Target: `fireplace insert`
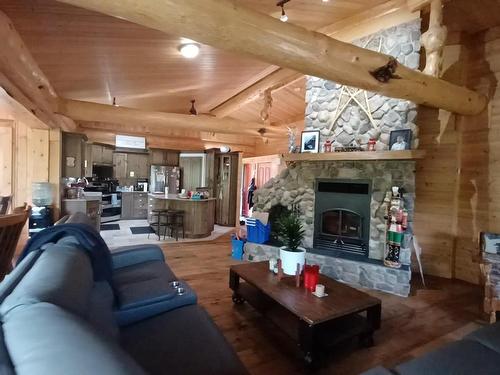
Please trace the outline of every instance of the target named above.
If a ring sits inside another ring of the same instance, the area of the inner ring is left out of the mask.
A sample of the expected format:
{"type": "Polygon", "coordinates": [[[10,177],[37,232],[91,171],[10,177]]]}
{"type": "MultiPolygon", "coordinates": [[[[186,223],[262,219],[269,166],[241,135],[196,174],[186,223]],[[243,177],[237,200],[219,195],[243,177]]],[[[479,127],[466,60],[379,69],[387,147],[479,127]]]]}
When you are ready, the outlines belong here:
{"type": "Polygon", "coordinates": [[[316,181],[315,208],[314,248],[324,250],[335,250],[359,255],[368,256],[370,217],[371,187],[371,180],[325,180],[321,179],[316,181]]]}

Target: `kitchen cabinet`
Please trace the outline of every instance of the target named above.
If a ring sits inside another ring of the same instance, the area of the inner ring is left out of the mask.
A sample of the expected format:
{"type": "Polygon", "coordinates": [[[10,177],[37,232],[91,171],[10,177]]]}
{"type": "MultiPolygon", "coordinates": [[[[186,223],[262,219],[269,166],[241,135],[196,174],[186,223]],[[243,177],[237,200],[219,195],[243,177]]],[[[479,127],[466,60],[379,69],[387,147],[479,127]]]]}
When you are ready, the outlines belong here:
{"type": "Polygon", "coordinates": [[[146,219],[148,215],[148,194],[145,192],[122,192],[122,219],[146,219]]]}
{"type": "Polygon", "coordinates": [[[144,154],[138,154],[128,153],[127,156],[127,178],[149,178],[149,165],[148,161],[149,161],[148,155],[144,154]],[[133,176],[131,176],[131,172],[133,172],[133,176]]]}
{"type": "Polygon", "coordinates": [[[100,231],[101,217],[101,199],[87,199],[83,198],[81,199],[64,199],[62,206],[63,214],[66,215],[74,214],[80,212],[86,214],[92,222],[93,226],[98,232],[100,231]]]}
{"type": "Polygon", "coordinates": [[[215,220],[216,224],[227,226],[236,226],[238,200],[237,195],[239,180],[240,158],[242,157],[237,153],[217,153],[215,156],[215,176],[216,180],[215,191],[216,205],[215,220]]]}
{"type": "Polygon", "coordinates": [[[158,165],[175,166],[179,166],[179,151],[169,150],[155,149],[151,149],[150,154],[149,161],[151,165],[158,165]]]}
{"type": "Polygon", "coordinates": [[[93,164],[107,164],[111,165],[113,162],[113,153],[114,149],[111,147],[96,144],[92,144],[91,151],[92,149],[92,160],[93,164]]]}
{"type": "Polygon", "coordinates": [[[63,133],[62,144],[62,177],[82,177],[85,173],[86,144],[87,137],[83,134],[71,133],[63,133]]]}
{"type": "Polygon", "coordinates": [[[128,177],[127,174],[128,158],[126,153],[114,153],[113,156],[114,178],[119,179],[123,179],[128,177]]]}

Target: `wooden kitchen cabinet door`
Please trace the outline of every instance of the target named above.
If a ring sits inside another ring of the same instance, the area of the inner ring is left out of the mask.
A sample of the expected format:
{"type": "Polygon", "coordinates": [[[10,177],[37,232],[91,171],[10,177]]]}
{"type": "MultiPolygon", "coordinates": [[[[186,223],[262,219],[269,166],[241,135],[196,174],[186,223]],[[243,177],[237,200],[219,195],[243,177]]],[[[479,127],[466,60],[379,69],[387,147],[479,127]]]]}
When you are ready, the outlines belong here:
{"type": "Polygon", "coordinates": [[[113,149],[108,147],[102,147],[102,163],[107,164],[112,164],[113,162],[113,149]]]}
{"type": "Polygon", "coordinates": [[[114,177],[117,179],[123,178],[127,178],[127,154],[125,153],[114,153],[113,155],[114,177]]]}

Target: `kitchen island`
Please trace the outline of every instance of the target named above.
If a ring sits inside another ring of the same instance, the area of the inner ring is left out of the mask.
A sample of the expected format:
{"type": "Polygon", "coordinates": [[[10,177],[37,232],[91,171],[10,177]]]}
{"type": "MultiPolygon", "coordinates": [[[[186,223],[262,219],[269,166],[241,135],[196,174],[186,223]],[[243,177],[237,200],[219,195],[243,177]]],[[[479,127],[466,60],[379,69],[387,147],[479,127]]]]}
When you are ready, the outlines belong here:
{"type": "Polygon", "coordinates": [[[202,238],[210,236],[214,228],[215,212],[215,198],[211,198],[199,200],[179,198],[176,194],[170,194],[166,196],[163,194],[150,194],[148,200],[148,223],[156,221],[156,216],[153,220],[152,210],[157,209],[170,209],[184,211],[184,229],[186,238],[202,238]]]}

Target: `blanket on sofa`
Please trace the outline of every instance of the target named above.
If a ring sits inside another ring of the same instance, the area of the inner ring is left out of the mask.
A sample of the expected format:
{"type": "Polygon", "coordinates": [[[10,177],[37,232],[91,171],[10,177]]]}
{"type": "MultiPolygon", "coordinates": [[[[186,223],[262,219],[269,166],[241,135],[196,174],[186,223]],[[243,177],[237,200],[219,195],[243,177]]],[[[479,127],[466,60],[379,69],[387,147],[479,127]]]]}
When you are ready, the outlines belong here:
{"type": "Polygon", "coordinates": [[[18,265],[29,253],[40,249],[43,250],[44,246],[48,244],[55,243],[62,239],[69,244],[76,245],[86,251],[91,261],[94,272],[94,281],[108,281],[112,286],[112,261],[109,249],[99,233],[92,227],[88,225],[79,223],[75,224],[69,224],[63,224],[47,228],[33,236],[28,242],[24,248],[17,262],[18,265]]]}

